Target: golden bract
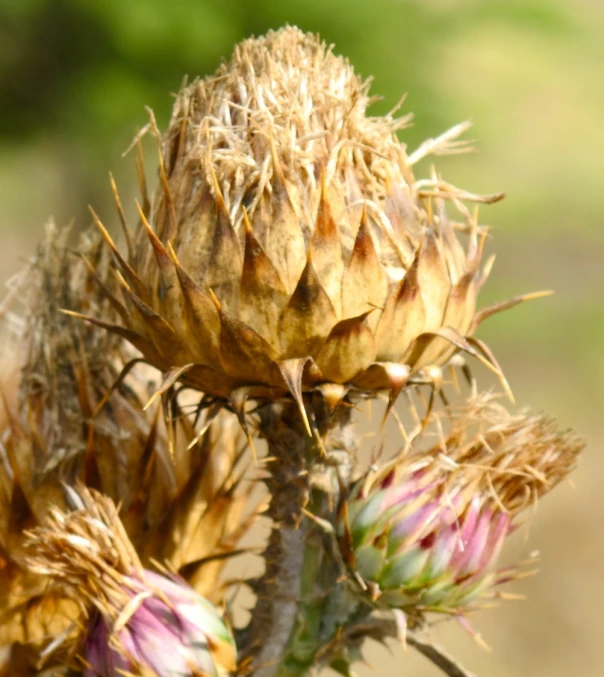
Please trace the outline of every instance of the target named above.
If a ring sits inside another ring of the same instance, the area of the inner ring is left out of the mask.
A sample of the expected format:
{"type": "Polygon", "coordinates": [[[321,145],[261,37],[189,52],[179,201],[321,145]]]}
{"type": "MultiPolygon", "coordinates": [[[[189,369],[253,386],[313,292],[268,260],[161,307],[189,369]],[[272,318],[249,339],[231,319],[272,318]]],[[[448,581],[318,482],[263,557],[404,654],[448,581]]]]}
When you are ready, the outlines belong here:
{"type": "Polygon", "coordinates": [[[322,383],[350,385],[367,390],[387,388],[397,392],[411,375],[445,363],[457,348],[477,354],[476,346],[464,338],[472,329],[477,291],[484,278],[479,271],[483,234],[460,200],[494,201],[466,194],[436,179],[416,182],[411,164],[428,152],[450,151],[459,143],[451,141],[465,126],[426,144],[410,159],[395,133],[407,120],[367,116],[369,82],[362,82],[347,61],[332,54],[316,37],[287,28],[238,45],[231,61],[210,78],[196,81],[179,93],[168,130],[161,140],[160,183],[150,204],[142,207],[140,228],[130,247],[129,261],[121,260],[125,306],[122,315],[128,328],[121,330],[154,365],[165,371],[182,366],[181,380],[210,394],[225,397],[244,386],[251,396],[274,397],[289,389],[295,394],[322,383]],[[465,216],[463,225],[450,223],[442,206],[445,199],[453,200],[465,216]],[[466,231],[468,246],[464,250],[454,231],[466,231]]]}

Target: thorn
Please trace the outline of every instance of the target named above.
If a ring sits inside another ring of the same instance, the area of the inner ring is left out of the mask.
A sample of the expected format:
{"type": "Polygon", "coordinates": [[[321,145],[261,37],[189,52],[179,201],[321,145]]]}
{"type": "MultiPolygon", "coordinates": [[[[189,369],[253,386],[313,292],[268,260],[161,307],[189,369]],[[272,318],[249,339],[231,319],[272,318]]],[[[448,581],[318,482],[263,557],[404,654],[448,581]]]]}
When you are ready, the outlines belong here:
{"type": "MultiPolygon", "coordinates": [[[[236,389],[231,392],[229,396],[229,400],[245,435],[251,450],[255,465],[258,466],[258,458],[256,452],[254,443],[248,427],[245,409],[245,405],[249,396],[251,389],[249,386],[244,386],[236,389]]],[[[268,459],[264,459],[265,464],[268,459]]]]}
{"type": "Polygon", "coordinates": [[[165,374],[164,379],[161,384],[145,405],[142,411],[146,411],[156,400],[159,397],[172,387],[177,380],[185,373],[195,366],[194,362],[180,367],[172,369],[165,374]]]}
{"type": "Polygon", "coordinates": [[[379,429],[382,430],[386,422],[387,418],[392,410],[401,391],[407,382],[411,371],[409,366],[396,363],[384,363],[383,366],[385,372],[390,381],[391,388],[390,389],[388,403],[379,429]]]}
{"type": "Polygon", "coordinates": [[[305,358],[294,358],[276,362],[277,365],[288,389],[298,406],[307,434],[312,437],[312,431],[304,404],[302,390],[302,379],[304,370],[309,361],[313,358],[307,357],[305,358]]]}
{"type": "Polygon", "coordinates": [[[207,292],[214,303],[218,311],[221,312],[222,310],[222,306],[220,302],[217,298],[212,289],[210,287],[207,292]]]}
{"type": "Polygon", "coordinates": [[[133,246],[132,237],[129,229],[126,220],[116,183],[112,174],[110,171],[109,176],[110,184],[117,210],[119,218],[126,241],[129,256],[133,256],[133,246]]]}

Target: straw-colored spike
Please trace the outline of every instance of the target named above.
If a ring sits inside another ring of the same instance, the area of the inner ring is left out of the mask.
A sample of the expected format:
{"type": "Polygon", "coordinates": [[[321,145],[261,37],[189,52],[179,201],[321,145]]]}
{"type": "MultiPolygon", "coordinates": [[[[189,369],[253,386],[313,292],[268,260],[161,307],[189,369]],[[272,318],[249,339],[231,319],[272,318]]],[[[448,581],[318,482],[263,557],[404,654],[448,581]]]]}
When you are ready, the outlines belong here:
{"type": "Polygon", "coordinates": [[[479,310],[474,317],[472,323],[470,331],[472,332],[483,322],[491,316],[512,308],[524,302],[547,297],[555,293],[550,290],[542,290],[544,291],[535,292],[519,295],[508,300],[491,304],[479,310]]]}
{"type": "Polygon", "coordinates": [[[165,374],[161,383],[144,406],[142,410],[147,410],[157,399],[165,394],[179,379],[182,376],[192,369],[196,365],[190,364],[182,367],[174,368],[170,370],[165,374]]]}
{"type": "Polygon", "coordinates": [[[313,362],[311,358],[294,358],[287,360],[277,362],[278,367],[287,387],[298,407],[308,435],[312,437],[312,433],[303,399],[302,390],[302,379],[303,373],[309,362],[313,362]]]}
{"type": "Polygon", "coordinates": [[[128,279],[129,283],[142,298],[147,298],[147,290],[134,270],[122,255],[112,238],[93,208],[89,206],[89,210],[97,227],[110,248],[121,271],[128,279]]]}
{"type": "Polygon", "coordinates": [[[115,180],[111,172],[109,175],[110,184],[119,219],[126,242],[129,257],[131,258],[133,254],[133,244],[132,235],[127,223],[125,215],[115,180]]]}
{"type": "Polygon", "coordinates": [[[253,455],[255,464],[257,464],[257,455],[249,427],[245,407],[251,391],[250,387],[244,386],[232,390],[229,396],[229,401],[245,435],[253,455]]]}
{"type": "Polygon", "coordinates": [[[143,152],[140,136],[137,135],[136,144],[136,159],[137,175],[139,186],[139,191],[141,198],[143,211],[147,216],[150,212],[151,205],[148,192],[143,152]]]}

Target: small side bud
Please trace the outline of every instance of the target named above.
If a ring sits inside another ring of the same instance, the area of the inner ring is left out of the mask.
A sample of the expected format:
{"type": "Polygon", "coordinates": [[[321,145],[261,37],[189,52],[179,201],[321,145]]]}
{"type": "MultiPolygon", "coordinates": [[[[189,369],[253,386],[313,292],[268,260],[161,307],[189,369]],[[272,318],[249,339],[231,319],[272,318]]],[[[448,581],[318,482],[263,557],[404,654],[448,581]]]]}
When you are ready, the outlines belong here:
{"type": "Polygon", "coordinates": [[[344,556],[357,578],[366,582],[373,598],[386,606],[401,609],[408,613],[440,612],[461,615],[482,598],[494,596],[496,586],[515,577],[517,569],[498,570],[496,564],[506,536],[514,530],[514,516],[546,493],[570,472],[584,443],[571,433],[557,431],[552,420],[540,416],[510,415],[488,395],[457,411],[448,433],[439,445],[428,451],[409,451],[389,465],[371,481],[362,480],[349,497],[338,526],[344,556]]]}
{"type": "MultiPolygon", "coordinates": [[[[80,508],[70,512],[52,509],[45,523],[28,534],[28,569],[50,578],[51,586],[77,601],[83,618],[73,619],[82,630],[79,637],[66,639],[74,646],[60,647],[72,657],[72,662],[81,669],[83,663],[85,677],[111,677],[122,674],[153,675],[160,677],[205,675],[217,677],[236,668],[236,651],[233,637],[216,608],[180,579],[143,569],[119,519],[116,508],[111,499],[79,486],[80,508]]],[[[53,650],[59,649],[59,643],[53,642],[53,650]]]]}

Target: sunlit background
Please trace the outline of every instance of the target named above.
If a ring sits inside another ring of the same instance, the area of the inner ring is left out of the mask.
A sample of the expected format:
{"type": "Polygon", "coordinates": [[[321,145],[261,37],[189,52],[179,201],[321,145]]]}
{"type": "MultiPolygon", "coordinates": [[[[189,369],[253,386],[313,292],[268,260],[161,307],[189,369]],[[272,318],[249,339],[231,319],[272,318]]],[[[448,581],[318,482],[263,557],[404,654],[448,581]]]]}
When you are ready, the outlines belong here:
{"type": "MultiPolygon", "coordinates": [[[[572,485],[564,485],[540,505],[527,538],[515,539],[516,556],[541,551],[541,574],[511,587],[529,597],[483,613],[474,623],[493,651],[485,651],[454,623],[435,634],[479,676],[502,677],[541,675],[599,677],[604,674],[602,632],[604,597],[604,425],[604,222],[604,4],[595,0],[414,0],[0,0],[0,276],[8,279],[31,254],[45,222],[51,214],[59,224],[88,225],[87,204],[92,204],[107,222],[113,219],[107,172],[113,172],[127,204],[133,205],[135,174],[133,157],[121,158],[135,132],[146,123],[145,105],[153,108],[161,127],[167,122],[174,94],[184,77],[211,73],[240,39],[289,22],[317,33],[348,57],[362,76],[374,75],[373,92],[383,97],[374,112],[386,112],[407,92],[403,112],[415,112],[414,126],[401,134],[411,149],[460,120],[471,119],[478,153],[436,160],[446,179],[477,192],[507,192],[504,203],[482,209],[482,220],[492,224],[497,261],[484,302],[538,289],[555,289],[557,294],[491,319],[482,332],[501,361],[519,403],[557,415],[563,427],[572,425],[588,438],[590,444],[572,485]]],[[[393,646],[391,655],[371,646],[366,654],[373,667],[360,669],[363,675],[433,677],[440,673],[422,659],[393,646]]]]}

